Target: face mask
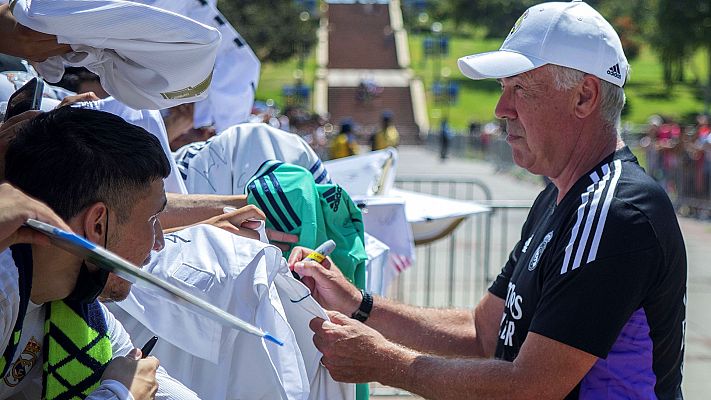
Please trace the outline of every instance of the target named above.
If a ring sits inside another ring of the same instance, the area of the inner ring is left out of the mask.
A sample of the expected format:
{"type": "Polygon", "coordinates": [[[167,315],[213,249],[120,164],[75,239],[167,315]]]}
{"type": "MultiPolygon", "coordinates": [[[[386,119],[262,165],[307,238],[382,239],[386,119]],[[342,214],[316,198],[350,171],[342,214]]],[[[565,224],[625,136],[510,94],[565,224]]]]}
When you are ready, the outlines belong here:
{"type": "Polygon", "coordinates": [[[90,272],[85,262],[82,262],[80,272],[74,289],[70,295],[66,298],[67,301],[76,302],[83,304],[89,304],[94,302],[105,287],[109,275],[109,271],[100,268],[94,272],[90,272]]]}
{"type": "MultiPolygon", "coordinates": [[[[89,304],[94,302],[103,290],[107,282],[109,275],[109,271],[101,268],[94,272],[90,272],[84,260],[81,265],[79,274],[74,289],[65,300],[82,304],[89,304]]],[[[108,208],[107,211],[104,248],[107,248],[108,228],[108,208]]]]}

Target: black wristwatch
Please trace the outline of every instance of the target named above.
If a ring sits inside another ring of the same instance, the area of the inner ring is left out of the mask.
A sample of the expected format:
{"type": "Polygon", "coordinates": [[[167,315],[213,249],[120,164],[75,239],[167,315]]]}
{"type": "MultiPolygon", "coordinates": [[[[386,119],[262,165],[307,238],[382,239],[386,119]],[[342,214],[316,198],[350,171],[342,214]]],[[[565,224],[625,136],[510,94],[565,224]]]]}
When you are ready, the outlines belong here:
{"type": "Polygon", "coordinates": [[[351,314],[351,318],[355,319],[361,322],[365,322],[368,318],[372,309],[373,305],[373,298],[371,294],[362,289],[359,289],[363,297],[361,303],[359,307],[355,312],[351,314]]]}

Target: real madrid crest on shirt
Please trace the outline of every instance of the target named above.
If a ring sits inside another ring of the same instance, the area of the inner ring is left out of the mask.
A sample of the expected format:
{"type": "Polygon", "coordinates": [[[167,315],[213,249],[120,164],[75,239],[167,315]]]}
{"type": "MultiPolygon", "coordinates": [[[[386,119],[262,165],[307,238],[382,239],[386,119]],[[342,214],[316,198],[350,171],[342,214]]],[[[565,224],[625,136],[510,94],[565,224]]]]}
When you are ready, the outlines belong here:
{"type": "Polygon", "coordinates": [[[528,268],[529,271],[533,271],[536,267],[542,255],[553,236],[553,230],[545,236],[533,255],[529,263],[528,268]]]}
{"type": "Polygon", "coordinates": [[[41,346],[38,340],[33,335],[29,340],[23,351],[9,370],[4,378],[4,381],[7,386],[12,387],[16,386],[24,379],[35,364],[41,351],[41,346]]]}

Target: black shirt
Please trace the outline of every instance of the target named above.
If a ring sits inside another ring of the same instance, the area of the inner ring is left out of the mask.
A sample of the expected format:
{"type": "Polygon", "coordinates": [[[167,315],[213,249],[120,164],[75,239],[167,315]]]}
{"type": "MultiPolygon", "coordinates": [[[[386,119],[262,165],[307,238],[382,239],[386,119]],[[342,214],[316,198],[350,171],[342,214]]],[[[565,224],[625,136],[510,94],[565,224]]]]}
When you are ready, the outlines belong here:
{"type": "Polygon", "coordinates": [[[687,269],[684,243],[673,208],[666,193],[646,174],[627,147],[611,155],[577,181],[560,203],[556,204],[558,189],[551,183],[538,196],[523,227],[520,241],[515,247],[502,271],[490,288],[491,293],[505,300],[505,310],[500,329],[496,352],[496,358],[513,361],[530,331],[587,352],[600,358],[566,399],[681,399],[681,373],[683,358],[687,269]]]}

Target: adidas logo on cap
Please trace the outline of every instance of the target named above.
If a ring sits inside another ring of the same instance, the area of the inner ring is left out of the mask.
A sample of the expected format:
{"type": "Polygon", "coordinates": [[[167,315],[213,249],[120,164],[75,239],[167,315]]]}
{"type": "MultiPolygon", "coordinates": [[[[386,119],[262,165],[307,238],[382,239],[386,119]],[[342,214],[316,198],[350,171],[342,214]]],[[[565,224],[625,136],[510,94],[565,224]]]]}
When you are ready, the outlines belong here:
{"type": "Polygon", "coordinates": [[[615,64],[615,65],[611,67],[607,70],[607,74],[612,76],[618,79],[621,79],[621,75],[620,71],[619,64],[615,64]]]}

